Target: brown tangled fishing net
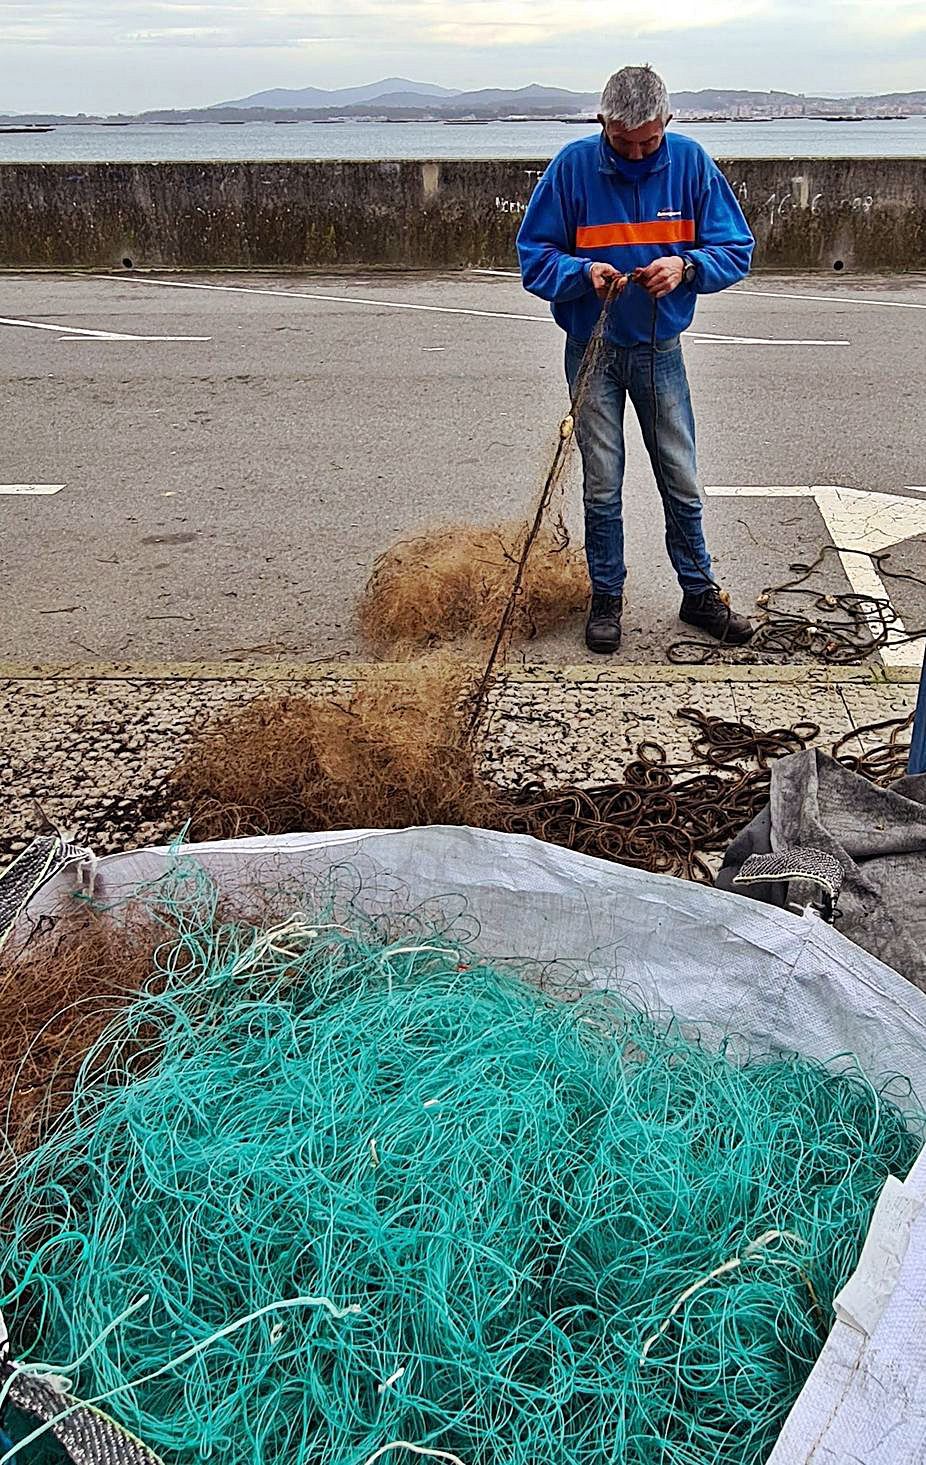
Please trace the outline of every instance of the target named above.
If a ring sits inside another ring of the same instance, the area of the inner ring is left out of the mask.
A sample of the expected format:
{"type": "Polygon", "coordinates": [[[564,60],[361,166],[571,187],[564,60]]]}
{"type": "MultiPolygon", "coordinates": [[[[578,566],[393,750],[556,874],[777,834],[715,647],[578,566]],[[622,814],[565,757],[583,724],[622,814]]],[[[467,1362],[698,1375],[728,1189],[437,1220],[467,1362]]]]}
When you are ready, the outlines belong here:
{"type": "MultiPolygon", "coordinates": [[[[360,602],[358,619],[364,637],[377,652],[395,655],[402,651],[464,638],[487,639],[495,635],[511,593],[513,580],[528,528],[521,522],[507,522],[492,526],[448,525],[392,546],[377,561],[360,602]]],[[[585,607],[588,597],[588,578],[582,555],[570,546],[564,530],[543,528],[534,540],[515,607],[511,632],[520,637],[532,637],[558,626],[585,607]]]]}
{"type": "MultiPolygon", "coordinates": [[[[27,917],[0,956],[0,1092],[5,1096],[1,1122],[0,1167],[37,1145],[68,1109],[80,1070],[93,1050],[95,1068],[106,1064],[111,1050],[105,1040],[106,1029],[122,1008],[135,999],[141,987],[154,993],[163,986],[156,956],[160,947],[168,951],[171,982],[195,967],[195,953],[177,945],[177,914],[159,905],[150,890],[109,908],[82,899],[70,901],[52,917],[45,916],[33,923],[27,917]]],[[[210,921],[213,932],[242,923],[265,929],[289,915],[304,886],[289,888],[285,884],[256,885],[216,902],[210,921]]],[[[131,1051],[121,1039],[119,1052],[141,1070],[150,1056],[151,1032],[139,1027],[131,1051]]]]}
{"type": "Polygon", "coordinates": [[[494,809],[493,795],[477,776],[473,745],[466,735],[463,707],[470,675],[453,657],[436,656],[373,672],[362,685],[342,697],[321,698],[295,694],[266,696],[222,719],[192,746],[177,770],[175,785],[181,807],[188,809],[195,840],[311,830],[452,823],[486,826],[494,809]]]}
{"type": "Polygon", "coordinates": [[[67,922],[44,932],[41,928],[21,950],[8,945],[0,956],[0,1089],[5,1097],[3,1127],[4,1148],[20,1153],[37,1143],[49,1124],[67,1108],[83,1058],[98,1040],[120,1004],[130,999],[151,969],[152,954],[165,933],[158,926],[141,918],[118,923],[89,905],[71,912],[67,922]]]}

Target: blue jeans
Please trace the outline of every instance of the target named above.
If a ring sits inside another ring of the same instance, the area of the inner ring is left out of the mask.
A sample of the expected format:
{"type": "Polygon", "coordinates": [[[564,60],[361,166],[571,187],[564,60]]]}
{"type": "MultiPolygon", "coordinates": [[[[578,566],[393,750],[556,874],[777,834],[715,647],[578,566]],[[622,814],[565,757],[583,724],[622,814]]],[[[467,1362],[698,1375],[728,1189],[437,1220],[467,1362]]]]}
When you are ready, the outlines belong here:
{"type": "MultiPolygon", "coordinates": [[[[701,493],[697,477],[695,425],[681,345],[677,337],[656,343],[655,354],[649,344],[626,347],[606,343],[587,386],[585,397],[576,417],[576,436],[583,460],[586,551],[592,587],[594,592],[621,595],[626,574],[622,504],[625,452],[623,420],[627,394],[635,409],[663,504],[666,548],[683,590],[700,593],[712,583],[711,564],[703,534],[701,493]]],[[[566,373],[571,391],[574,387],[585,350],[584,344],[567,336],[566,373]]]]}

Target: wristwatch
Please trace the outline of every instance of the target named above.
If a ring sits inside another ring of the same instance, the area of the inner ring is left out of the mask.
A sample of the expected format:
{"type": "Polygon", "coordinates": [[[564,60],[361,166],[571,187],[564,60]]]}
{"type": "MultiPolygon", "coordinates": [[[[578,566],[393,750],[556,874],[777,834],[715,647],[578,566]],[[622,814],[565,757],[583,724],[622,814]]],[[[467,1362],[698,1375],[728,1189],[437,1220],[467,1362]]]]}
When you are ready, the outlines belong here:
{"type": "Polygon", "coordinates": [[[695,263],[688,255],[682,256],[684,265],[683,278],[684,283],[689,286],[695,283],[697,275],[697,267],[695,263]]]}

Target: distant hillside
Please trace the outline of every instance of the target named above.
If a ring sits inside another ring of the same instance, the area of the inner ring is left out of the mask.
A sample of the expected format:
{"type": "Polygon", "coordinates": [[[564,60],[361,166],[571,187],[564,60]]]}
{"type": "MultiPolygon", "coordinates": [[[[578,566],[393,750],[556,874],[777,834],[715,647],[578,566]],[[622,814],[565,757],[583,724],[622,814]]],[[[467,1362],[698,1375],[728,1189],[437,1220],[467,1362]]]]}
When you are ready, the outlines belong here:
{"type": "Polygon", "coordinates": [[[575,110],[592,106],[598,107],[599,93],[581,93],[533,84],[516,90],[496,89],[485,89],[457,94],[441,104],[441,111],[457,111],[469,109],[476,112],[488,109],[532,110],[541,105],[551,110],[560,109],[575,110]]]}
{"type": "Polygon", "coordinates": [[[312,110],[345,107],[389,96],[395,105],[423,105],[435,99],[454,97],[457,93],[453,90],[426,83],[418,83],[402,78],[389,78],[380,82],[365,86],[330,91],[312,87],[297,89],[274,89],[263,91],[241,99],[215,104],[208,110],[231,109],[261,109],[312,110]]]}
{"type": "MultiPolygon", "coordinates": [[[[111,118],[49,114],[0,118],[8,122],[56,123],[116,120],[166,123],[191,122],[322,121],[338,118],[384,118],[398,121],[435,119],[529,117],[594,117],[598,108],[598,92],[584,93],[534,84],[516,89],[495,88],[459,91],[400,78],[389,78],[368,86],[328,91],[318,88],[266,90],[238,101],[203,108],[151,110],[134,117],[111,118]]],[[[678,91],[672,95],[673,111],[687,117],[809,117],[842,113],[857,116],[898,113],[926,113],[926,90],[868,96],[832,97],[807,96],[781,91],[757,91],[726,89],[705,89],[697,91],[678,91]]]]}
{"type": "MultiPolygon", "coordinates": [[[[532,84],[518,89],[494,88],[459,91],[394,78],[366,87],[327,92],[316,88],[265,91],[239,101],[217,105],[209,111],[229,116],[243,113],[258,116],[312,112],[344,116],[375,116],[452,118],[548,115],[595,115],[600,94],[532,84]]],[[[677,113],[712,116],[827,114],[836,111],[926,110],[926,92],[899,93],[877,97],[821,97],[776,90],[764,91],[713,88],[696,91],[677,91],[672,96],[672,106],[677,113]]]]}
{"type": "Polygon", "coordinates": [[[523,109],[530,112],[539,108],[576,110],[596,105],[597,93],[586,94],[534,84],[518,89],[485,89],[463,92],[396,78],[391,78],[370,86],[327,91],[312,87],[300,89],[275,89],[257,93],[245,98],[213,105],[208,111],[338,111],[355,114],[366,107],[377,111],[393,109],[420,110],[437,113],[480,112],[523,109]]]}
{"type": "Polygon", "coordinates": [[[698,91],[678,91],[672,93],[671,101],[674,107],[685,110],[694,109],[709,111],[727,111],[739,106],[760,107],[770,107],[790,104],[799,105],[803,103],[812,106],[834,106],[833,100],[810,96],[801,96],[787,92],[773,90],[765,92],[760,91],[717,89],[703,89],[698,91]]]}
{"type": "Polygon", "coordinates": [[[728,112],[741,107],[756,109],[760,108],[805,107],[814,111],[831,111],[858,106],[868,110],[909,107],[914,110],[922,110],[926,103],[926,90],[872,96],[824,97],[773,90],[768,92],[742,90],[705,89],[698,91],[679,91],[672,94],[672,105],[679,110],[696,110],[706,112],[728,112]]]}

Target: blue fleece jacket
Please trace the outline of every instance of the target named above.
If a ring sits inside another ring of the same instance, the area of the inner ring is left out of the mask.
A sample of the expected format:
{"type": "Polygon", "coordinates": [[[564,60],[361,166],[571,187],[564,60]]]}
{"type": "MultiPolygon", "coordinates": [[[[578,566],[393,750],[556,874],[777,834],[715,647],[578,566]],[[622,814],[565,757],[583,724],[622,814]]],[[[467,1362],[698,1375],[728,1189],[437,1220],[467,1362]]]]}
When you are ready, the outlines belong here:
{"type": "MultiPolygon", "coordinates": [[[[536,186],[517,240],[524,288],[551,302],[555,321],[581,343],[590,339],[602,307],[588,277],[592,262],[607,262],[626,273],[666,255],[684,255],[696,263],[695,285],[682,284],[658,302],[657,339],[667,339],[687,329],[694,316],[697,294],[720,291],[747,276],[755,243],[729,184],[702,146],[679,133],[667,133],[657,153],[637,164],[621,159],[609,145],[603,133],[571,143],[554,158],[536,186]]],[[[608,337],[621,346],[649,342],[653,328],[653,301],[641,287],[629,286],[609,313],[608,337]]]]}

